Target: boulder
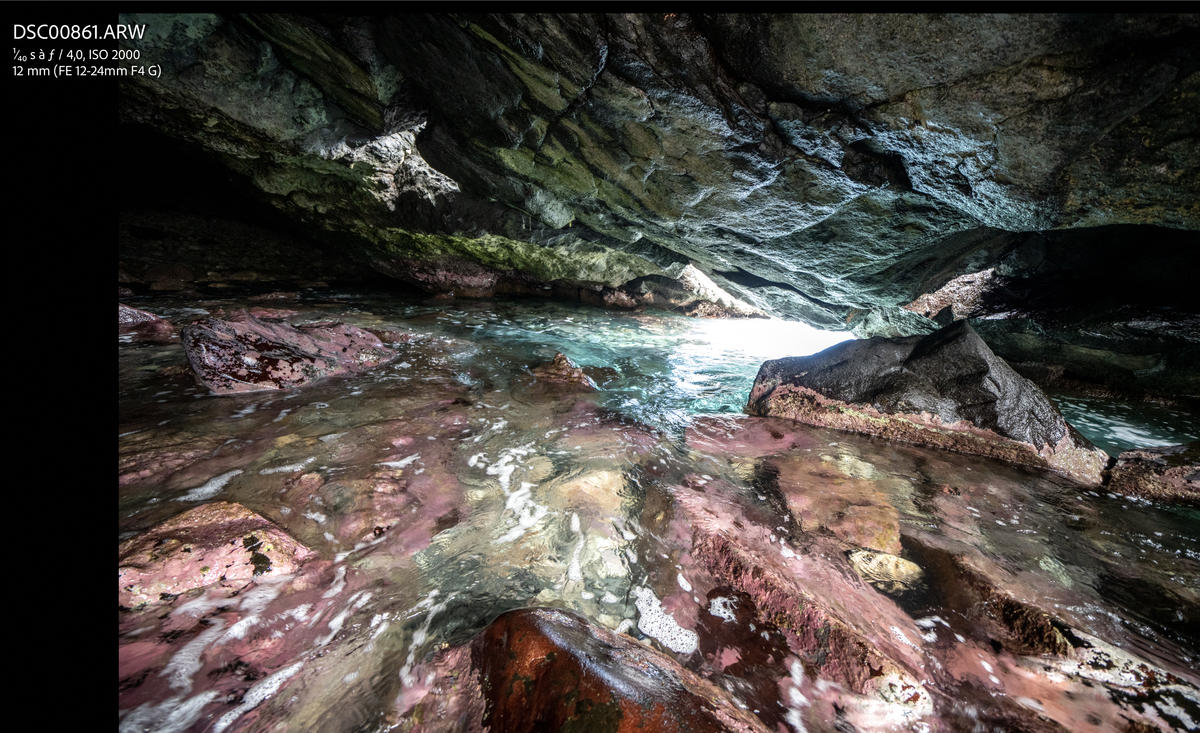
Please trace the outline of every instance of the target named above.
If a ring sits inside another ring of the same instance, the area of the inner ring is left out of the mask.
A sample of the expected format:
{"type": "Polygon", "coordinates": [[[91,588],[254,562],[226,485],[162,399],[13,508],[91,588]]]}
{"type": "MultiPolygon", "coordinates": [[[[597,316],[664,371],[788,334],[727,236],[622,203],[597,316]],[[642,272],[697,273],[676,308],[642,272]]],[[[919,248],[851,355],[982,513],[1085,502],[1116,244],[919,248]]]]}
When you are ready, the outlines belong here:
{"type": "Polygon", "coordinates": [[[751,415],[779,417],[970,454],[983,455],[1026,466],[1048,468],[1085,484],[1100,484],[1109,457],[1070,426],[1042,391],[994,354],[968,323],[960,320],[927,336],[883,338],[843,342],[814,355],[765,361],[759,370],[745,410],[751,415]]]}
{"type": "Polygon", "coordinates": [[[549,609],[524,609],[503,614],[475,639],[472,649],[473,666],[481,671],[486,705],[485,724],[492,730],[518,731],[557,730],[662,731],[767,731],[760,721],[739,707],[727,692],[680,666],[677,662],[624,636],[590,624],[573,613],[549,609]]]}
{"type": "Polygon", "coordinates": [[[235,590],[258,578],[292,574],[304,562],[316,555],[268,520],[239,504],[227,502],[215,502],[191,509],[121,544],[119,551],[119,605],[130,608],[167,599],[193,589],[220,583],[235,590]]]}
{"type": "Polygon", "coordinates": [[[131,340],[141,340],[156,343],[169,343],[178,339],[174,327],[167,321],[149,312],[131,307],[123,304],[119,304],[119,334],[131,340]]]}
{"type": "Polygon", "coordinates": [[[1200,507],[1200,440],[1182,445],[1141,449],[1121,452],[1111,470],[1108,487],[1111,491],[1151,499],[1200,507]]]}
{"type": "Polygon", "coordinates": [[[227,319],[205,318],[194,322],[182,330],[182,338],[188,359],[199,382],[217,394],[293,389],[327,376],[360,373],[389,361],[396,356],[396,352],[384,345],[377,336],[361,328],[341,323],[294,326],[280,322],[268,322],[244,311],[227,319]]]}

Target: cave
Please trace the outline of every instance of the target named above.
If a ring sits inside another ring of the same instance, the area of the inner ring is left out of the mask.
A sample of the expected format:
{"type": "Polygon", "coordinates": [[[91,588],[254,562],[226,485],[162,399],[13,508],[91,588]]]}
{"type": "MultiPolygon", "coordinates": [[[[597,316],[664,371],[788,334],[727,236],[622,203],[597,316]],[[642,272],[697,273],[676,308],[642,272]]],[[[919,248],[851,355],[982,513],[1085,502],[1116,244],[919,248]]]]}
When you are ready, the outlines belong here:
{"type": "Polygon", "coordinates": [[[117,52],[90,67],[115,122],[94,135],[122,154],[110,218],[119,288],[118,395],[119,730],[123,731],[720,731],[1195,730],[1200,724],[1200,121],[1200,15],[1181,13],[617,13],[339,12],[334,7],[291,13],[120,13],[117,52]]]}

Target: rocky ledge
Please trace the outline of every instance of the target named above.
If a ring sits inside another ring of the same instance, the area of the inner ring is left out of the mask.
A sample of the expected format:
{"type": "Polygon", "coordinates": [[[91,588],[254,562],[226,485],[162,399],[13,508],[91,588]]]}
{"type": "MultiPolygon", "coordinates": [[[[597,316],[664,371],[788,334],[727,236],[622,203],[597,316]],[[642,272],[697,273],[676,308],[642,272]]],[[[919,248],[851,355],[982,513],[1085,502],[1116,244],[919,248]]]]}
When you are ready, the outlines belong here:
{"type": "Polygon", "coordinates": [[[281,322],[269,321],[250,312],[241,312],[227,319],[203,318],[182,329],[182,338],[188,359],[200,383],[218,394],[293,389],[327,376],[358,373],[389,361],[397,355],[375,335],[361,328],[341,323],[302,325],[298,327],[281,322]]]}
{"type": "Polygon", "coordinates": [[[1024,466],[1048,468],[1085,484],[1101,484],[1109,457],[1071,427],[1041,390],[993,353],[966,322],[956,322],[927,336],[847,341],[810,356],[785,358],[763,362],[745,408],[750,415],[780,417],[963,453],[987,456],[1024,466]]]}
{"type": "Polygon", "coordinates": [[[193,508],[123,543],[119,550],[119,605],[128,608],[168,600],[187,591],[218,583],[236,590],[256,579],[290,574],[315,554],[263,517],[236,503],[217,502],[193,508]]]}
{"type": "Polygon", "coordinates": [[[1119,493],[1200,507],[1200,442],[1193,442],[1189,444],[1127,451],[1120,454],[1110,472],[1109,490],[1119,493]]]}

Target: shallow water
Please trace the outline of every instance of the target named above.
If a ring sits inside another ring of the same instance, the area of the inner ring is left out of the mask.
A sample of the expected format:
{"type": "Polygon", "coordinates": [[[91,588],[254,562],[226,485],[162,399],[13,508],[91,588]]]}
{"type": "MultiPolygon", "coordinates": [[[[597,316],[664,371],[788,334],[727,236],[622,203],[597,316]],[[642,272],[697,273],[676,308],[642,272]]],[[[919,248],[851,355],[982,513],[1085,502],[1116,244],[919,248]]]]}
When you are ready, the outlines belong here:
{"type": "Polygon", "coordinates": [[[549,606],[572,610],[596,624],[639,638],[723,687],[772,729],[951,730],[1046,718],[1084,730],[1117,729],[1131,710],[1166,728],[1200,723],[1200,523],[1200,514],[1080,488],[1056,476],[842,433],[739,415],[761,360],[808,352],[800,326],[779,337],[765,322],[712,322],[525,301],[426,305],[346,293],[267,303],[158,299],[137,304],[180,323],[207,312],[253,304],[296,309],[292,322],[335,318],[366,327],[391,327],[413,334],[395,361],[359,377],[328,379],[299,391],[215,397],[193,383],[180,346],[121,345],[119,533],[123,540],[204,501],[236,501],[271,520],[320,556],[301,579],[262,579],[235,596],[217,585],[119,616],[121,730],[262,730],[280,722],[296,730],[436,730],[420,718],[437,683],[438,660],[510,608],[549,606]],[[803,607],[890,660],[923,691],[899,703],[857,683],[785,620],[803,607]],[[1001,595],[1043,609],[1069,627],[1072,645],[1105,659],[1088,663],[1046,657],[979,615],[1001,595]],[[924,580],[904,590],[881,590],[858,576],[846,556],[864,547],[905,557],[924,569],[924,580]],[[546,391],[527,372],[559,351],[594,371],[597,393],[546,391]],[[764,577],[794,605],[753,610],[764,577]],[[1178,682],[1150,686],[1131,681],[1138,663],[1178,682]],[[754,577],[729,570],[736,557],[752,558],[754,577]],[[730,666],[730,655],[775,661],[730,666]]]}
{"type": "Polygon", "coordinates": [[[1096,445],[1113,456],[1130,449],[1175,445],[1200,440],[1200,417],[1183,409],[1167,407],[1150,403],[1120,403],[1091,397],[1054,395],[1053,400],[1066,419],[1096,445]]]}

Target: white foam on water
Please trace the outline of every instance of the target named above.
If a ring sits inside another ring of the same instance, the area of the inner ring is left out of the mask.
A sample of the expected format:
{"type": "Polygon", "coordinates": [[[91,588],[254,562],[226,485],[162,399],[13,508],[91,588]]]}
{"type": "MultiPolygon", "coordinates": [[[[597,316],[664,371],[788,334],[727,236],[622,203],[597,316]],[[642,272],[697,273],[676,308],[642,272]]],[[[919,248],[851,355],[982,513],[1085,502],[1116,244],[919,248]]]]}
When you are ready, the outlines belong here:
{"type": "Polygon", "coordinates": [[[582,573],[580,563],[580,556],[583,549],[586,538],[581,536],[573,551],[568,569],[568,580],[573,581],[582,581],[582,573]]]}
{"type": "Polygon", "coordinates": [[[682,628],[671,615],[664,611],[658,598],[648,587],[636,587],[631,592],[635,599],[635,604],[640,614],[637,624],[638,629],[643,633],[654,638],[671,650],[681,654],[689,654],[695,651],[698,645],[698,635],[694,631],[682,628]]]}
{"type": "Polygon", "coordinates": [[[376,464],[386,466],[392,468],[403,468],[416,461],[420,456],[419,452],[406,457],[400,460],[396,461],[380,462],[376,464]]]}
{"type": "Polygon", "coordinates": [[[217,495],[232,478],[237,475],[243,473],[243,469],[235,469],[210,479],[202,485],[191,489],[183,495],[174,499],[176,501],[205,501],[217,495]]]}
{"type": "Polygon", "coordinates": [[[334,433],[321,436],[318,438],[323,442],[329,442],[335,440],[340,437],[346,434],[345,432],[341,432],[337,433],[334,433]]]}
{"type": "Polygon", "coordinates": [[[895,638],[899,641],[915,649],[919,648],[899,627],[892,625],[890,630],[895,638]]]}
{"type": "Polygon", "coordinates": [[[533,502],[530,490],[534,485],[524,481],[520,488],[508,495],[505,506],[506,510],[512,512],[517,517],[517,525],[496,540],[497,544],[510,542],[520,537],[529,529],[539,522],[548,512],[548,507],[533,502]]]}
{"type": "Polygon", "coordinates": [[[617,596],[607,590],[600,599],[607,604],[614,604],[619,602],[620,600],[617,596]]]}
{"type": "Polygon", "coordinates": [[[147,730],[152,730],[158,733],[180,733],[190,727],[195,722],[204,706],[219,695],[214,689],[180,702],[181,696],[172,697],[156,705],[148,702],[131,711],[119,724],[119,733],[142,733],[147,730]]]}
{"type": "Polygon", "coordinates": [[[291,464],[259,470],[259,475],[266,475],[278,473],[299,471],[315,460],[315,457],[309,457],[299,463],[291,464]]]}
{"type": "Polygon", "coordinates": [[[434,599],[439,595],[439,590],[435,588],[430,591],[429,595],[417,603],[411,610],[415,611],[427,609],[422,626],[414,630],[405,664],[401,668],[399,672],[400,678],[406,687],[412,687],[418,682],[412,675],[412,669],[418,648],[425,643],[430,627],[435,616],[445,610],[449,603],[454,598],[455,593],[450,593],[439,603],[435,603],[434,599]]]}
{"type": "Polygon", "coordinates": [[[319,512],[314,511],[310,511],[303,514],[302,516],[318,523],[318,524],[322,524],[326,521],[327,517],[323,514],[319,512]]]}
{"type": "Polygon", "coordinates": [[[231,419],[239,419],[256,411],[258,407],[257,403],[251,403],[251,404],[231,415],[231,419]]]}
{"type": "Polygon", "coordinates": [[[224,621],[220,619],[214,619],[211,626],[189,642],[172,657],[160,674],[167,677],[170,687],[186,692],[191,689],[194,675],[200,670],[203,664],[200,658],[205,648],[219,637],[224,627],[224,621]]]}
{"type": "Polygon", "coordinates": [[[252,686],[243,696],[242,704],[222,716],[213,727],[213,733],[221,733],[242,715],[256,707],[274,695],[285,682],[297,673],[305,663],[301,660],[271,675],[252,686]]]}
{"type": "Polygon", "coordinates": [[[335,578],[329,589],[321,595],[323,599],[328,599],[341,593],[345,586],[346,565],[340,565],[335,572],[335,578]]]}
{"type": "Polygon", "coordinates": [[[683,575],[682,573],[677,573],[677,577],[676,579],[679,586],[686,592],[692,592],[692,586],[683,575]]]}

